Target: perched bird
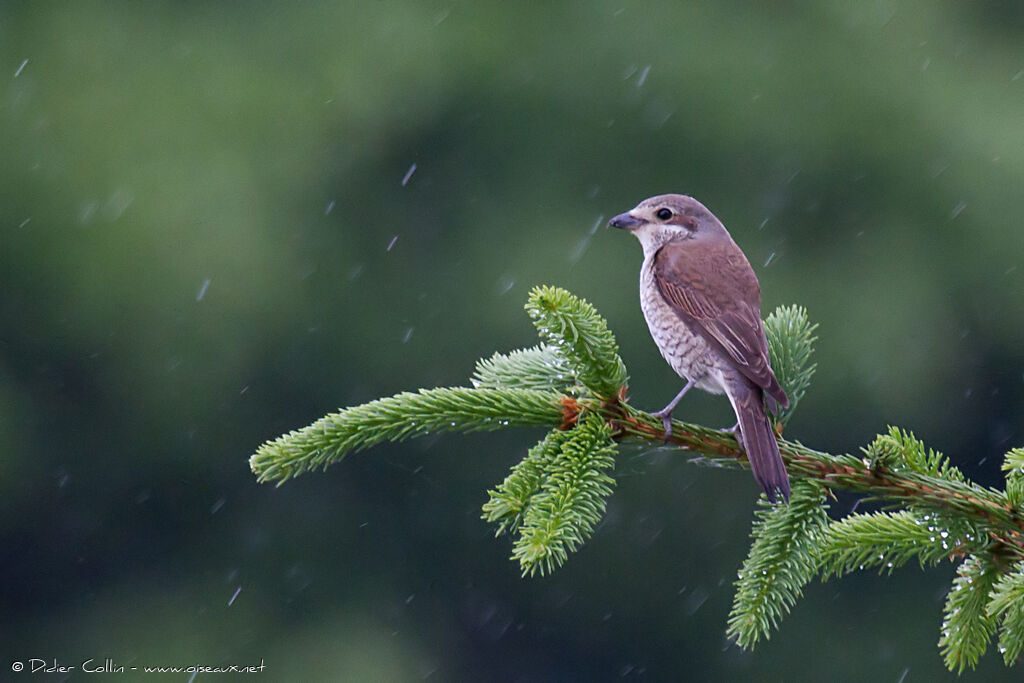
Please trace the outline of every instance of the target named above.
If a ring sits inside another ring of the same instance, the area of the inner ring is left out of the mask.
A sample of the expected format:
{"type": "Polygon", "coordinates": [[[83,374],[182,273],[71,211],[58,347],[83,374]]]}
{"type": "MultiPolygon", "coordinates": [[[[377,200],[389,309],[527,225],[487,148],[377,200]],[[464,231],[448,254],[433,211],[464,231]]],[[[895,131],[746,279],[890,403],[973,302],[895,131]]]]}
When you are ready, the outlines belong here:
{"type": "Polygon", "coordinates": [[[751,266],[722,223],[704,205],[689,196],[670,194],[647,198],[630,211],[612,218],[608,225],[633,232],[642,245],[644,258],[640,275],[640,295],[642,310],[652,335],[663,357],[687,385],[657,414],[663,421],[667,441],[671,434],[671,413],[683,396],[694,386],[715,394],[726,394],[737,416],[736,436],[745,450],[755,478],[773,503],[778,491],[787,501],[790,493],[789,479],[765,408],[766,399],[785,407],[790,403],[771,368],[766,337],[760,314],[760,286],[751,266]]]}

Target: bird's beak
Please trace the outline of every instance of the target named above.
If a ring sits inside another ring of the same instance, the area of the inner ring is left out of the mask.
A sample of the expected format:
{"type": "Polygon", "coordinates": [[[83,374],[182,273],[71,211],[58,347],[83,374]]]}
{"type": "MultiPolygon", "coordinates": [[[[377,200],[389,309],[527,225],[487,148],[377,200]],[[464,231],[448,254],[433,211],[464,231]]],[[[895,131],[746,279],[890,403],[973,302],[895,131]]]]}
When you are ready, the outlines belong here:
{"type": "Polygon", "coordinates": [[[618,215],[611,219],[608,224],[611,227],[628,230],[633,230],[641,226],[645,222],[635,217],[631,213],[627,212],[618,215]]]}

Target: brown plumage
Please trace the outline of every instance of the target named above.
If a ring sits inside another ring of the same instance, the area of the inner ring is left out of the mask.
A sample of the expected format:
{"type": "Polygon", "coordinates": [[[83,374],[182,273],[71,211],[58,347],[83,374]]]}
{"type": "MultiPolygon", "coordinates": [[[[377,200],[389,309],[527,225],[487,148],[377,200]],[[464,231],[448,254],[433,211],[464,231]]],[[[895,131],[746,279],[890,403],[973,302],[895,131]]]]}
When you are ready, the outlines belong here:
{"type": "Polygon", "coordinates": [[[772,501],[777,491],[787,500],[790,492],[789,480],[765,408],[765,398],[786,407],[789,402],[770,366],[767,343],[760,315],[760,287],[751,266],[720,221],[695,199],[681,195],[662,195],[645,200],[632,210],[613,218],[609,225],[629,230],[640,240],[645,256],[640,278],[641,304],[651,332],[663,356],[687,384],[667,406],[656,414],[663,418],[667,438],[671,431],[671,412],[685,393],[693,386],[728,397],[738,418],[738,436],[747,454],[754,476],[772,501]]]}
{"type": "Polygon", "coordinates": [[[767,342],[760,314],[760,290],[758,281],[744,255],[731,240],[705,244],[695,240],[681,240],[667,243],[657,251],[653,264],[655,281],[661,294],[673,309],[688,326],[694,329],[745,376],[781,404],[788,405],[788,401],[770,366],[767,342]]]}

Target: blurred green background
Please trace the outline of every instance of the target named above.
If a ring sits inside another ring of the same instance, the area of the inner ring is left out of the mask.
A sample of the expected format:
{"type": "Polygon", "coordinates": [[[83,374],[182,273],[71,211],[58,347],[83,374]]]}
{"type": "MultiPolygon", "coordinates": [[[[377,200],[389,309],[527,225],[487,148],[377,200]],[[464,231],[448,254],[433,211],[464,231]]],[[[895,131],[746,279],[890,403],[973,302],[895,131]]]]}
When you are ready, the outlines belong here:
{"type": "MultiPolygon", "coordinates": [[[[746,473],[700,469],[667,448],[624,448],[606,521],[589,544],[552,578],[524,580],[479,515],[486,492],[543,432],[531,430],[426,439],[372,450],[278,488],[256,485],[246,460],[259,443],[338,408],[407,389],[465,383],[478,357],[536,342],[522,305],[532,284],[559,284],[595,303],[619,337],[636,406],[660,408],[681,386],[650,340],[637,302],[638,244],[602,224],[647,196],[669,191],[692,193],[724,220],[760,275],[766,309],[799,302],[819,324],[818,375],[786,435],[824,450],[852,453],[891,423],[913,430],[980,483],[1001,486],[1000,455],[1024,441],[1024,247],[1020,206],[1024,172],[1024,10],[1013,2],[636,3],[630,2],[477,3],[433,1],[364,3],[0,3],[0,616],[0,671],[33,656],[75,666],[90,656],[126,665],[267,664],[260,680],[365,681],[830,680],[931,681],[948,679],[935,644],[953,566],[815,583],[770,641],[748,654],[723,639],[732,581],[745,554],[757,487],[746,473]]],[[[713,425],[732,423],[726,400],[692,394],[676,415],[713,425]]],[[[967,681],[1020,681],[1021,670],[1005,670],[993,647],[967,681]]]]}

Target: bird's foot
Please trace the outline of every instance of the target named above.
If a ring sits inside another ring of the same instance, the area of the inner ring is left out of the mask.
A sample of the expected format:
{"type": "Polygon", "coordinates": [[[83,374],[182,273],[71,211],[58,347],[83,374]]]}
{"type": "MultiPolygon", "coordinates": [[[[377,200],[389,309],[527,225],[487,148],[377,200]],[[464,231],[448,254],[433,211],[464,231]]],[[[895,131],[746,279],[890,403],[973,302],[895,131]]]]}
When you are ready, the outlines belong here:
{"type": "Polygon", "coordinates": [[[682,398],[694,385],[693,380],[688,380],[686,385],[680,391],[663,409],[652,414],[662,419],[665,435],[664,440],[667,444],[672,434],[671,413],[682,398]]]}
{"type": "Polygon", "coordinates": [[[652,415],[661,419],[664,430],[664,442],[666,443],[670,440],[672,433],[672,429],[671,410],[662,409],[662,410],[652,413],[652,415]]]}
{"type": "Polygon", "coordinates": [[[740,448],[745,451],[746,450],[743,443],[742,434],[740,428],[739,422],[738,422],[732,426],[732,427],[720,430],[722,433],[734,435],[740,448]]]}

